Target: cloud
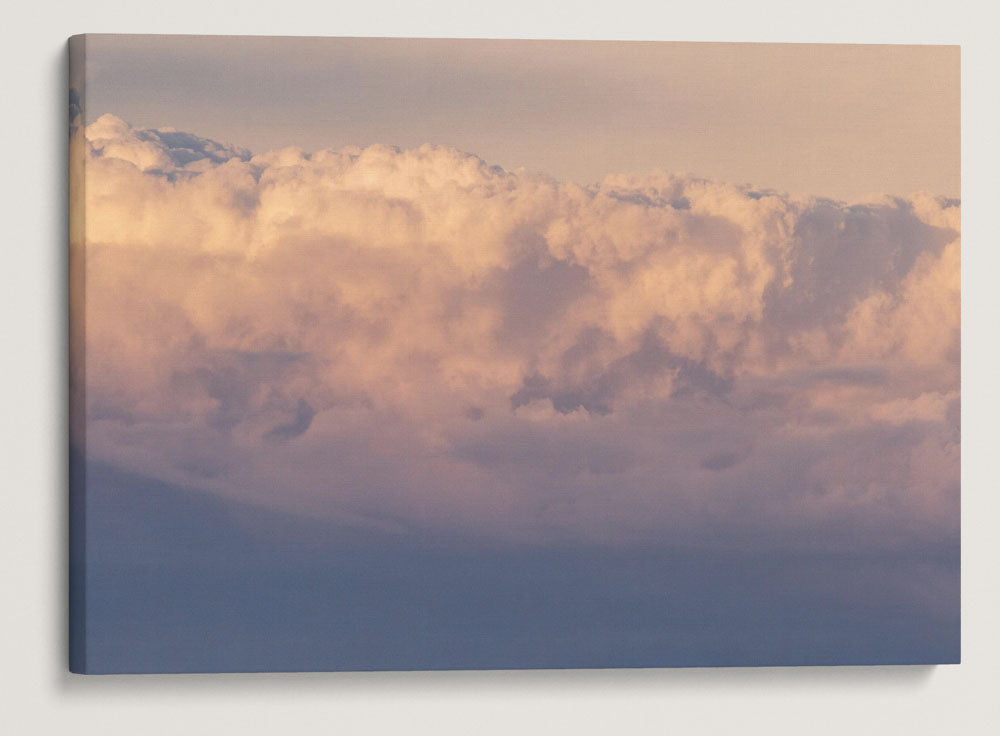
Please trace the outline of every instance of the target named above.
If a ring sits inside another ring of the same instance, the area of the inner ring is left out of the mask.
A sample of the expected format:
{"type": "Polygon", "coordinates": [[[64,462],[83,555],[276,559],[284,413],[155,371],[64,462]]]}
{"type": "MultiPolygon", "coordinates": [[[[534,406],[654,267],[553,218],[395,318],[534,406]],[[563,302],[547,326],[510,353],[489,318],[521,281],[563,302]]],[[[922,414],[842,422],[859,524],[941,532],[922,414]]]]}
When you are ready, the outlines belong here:
{"type": "Polygon", "coordinates": [[[86,360],[87,450],[92,456],[161,478],[274,507],[341,519],[377,517],[402,527],[439,528],[505,539],[667,539],[690,545],[769,544],[804,547],[903,545],[952,538],[958,530],[959,439],[958,435],[960,206],[955,201],[923,194],[852,203],[782,194],[686,176],[612,176],[590,189],[492,166],[473,155],[430,144],[406,152],[380,145],[312,153],[289,148],[253,156],[241,149],[172,130],[141,130],[106,114],[73,141],[86,155],[86,360]]]}
{"type": "Polygon", "coordinates": [[[147,173],[170,175],[189,174],[202,170],[204,164],[220,164],[232,159],[245,160],[251,156],[248,151],[168,128],[155,130],[134,128],[115,116],[106,113],[88,127],[86,135],[89,147],[96,153],[104,157],[128,161],[147,173]]]}

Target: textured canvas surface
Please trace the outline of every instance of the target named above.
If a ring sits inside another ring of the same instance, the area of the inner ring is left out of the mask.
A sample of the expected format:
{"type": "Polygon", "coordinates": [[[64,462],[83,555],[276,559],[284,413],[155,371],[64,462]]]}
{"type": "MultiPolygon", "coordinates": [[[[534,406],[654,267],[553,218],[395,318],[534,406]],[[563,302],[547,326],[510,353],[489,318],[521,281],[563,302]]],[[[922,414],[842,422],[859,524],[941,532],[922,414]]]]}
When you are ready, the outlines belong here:
{"type": "Polygon", "coordinates": [[[947,663],[959,661],[960,331],[959,52],[956,47],[130,36],[88,36],[71,39],[71,669],[84,672],[532,668],[947,663]]]}

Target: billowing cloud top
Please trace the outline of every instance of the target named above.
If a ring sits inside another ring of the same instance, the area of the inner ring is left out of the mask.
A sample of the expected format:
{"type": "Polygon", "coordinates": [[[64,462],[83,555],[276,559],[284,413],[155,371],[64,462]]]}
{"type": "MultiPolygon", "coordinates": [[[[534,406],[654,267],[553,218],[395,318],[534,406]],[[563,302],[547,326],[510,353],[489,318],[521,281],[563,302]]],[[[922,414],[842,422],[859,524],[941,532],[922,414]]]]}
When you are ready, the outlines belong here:
{"type": "Polygon", "coordinates": [[[85,212],[87,453],[168,480],[283,509],[392,528],[532,540],[662,541],[690,545],[768,545],[824,548],[920,544],[954,538],[958,528],[959,438],[960,208],[956,201],[924,195],[851,204],[665,174],[612,176],[589,188],[490,166],[475,156],[430,144],[408,152],[382,146],[310,153],[290,148],[258,155],[174,130],[139,130],[108,114],[85,128],[85,212]]]}

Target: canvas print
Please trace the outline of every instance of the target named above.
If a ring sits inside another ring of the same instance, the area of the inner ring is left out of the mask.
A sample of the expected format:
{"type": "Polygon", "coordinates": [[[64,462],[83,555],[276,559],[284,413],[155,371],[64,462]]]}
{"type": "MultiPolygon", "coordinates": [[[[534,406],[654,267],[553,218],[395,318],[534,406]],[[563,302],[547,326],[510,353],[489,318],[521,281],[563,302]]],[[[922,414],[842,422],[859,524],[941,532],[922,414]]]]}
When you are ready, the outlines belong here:
{"type": "Polygon", "coordinates": [[[84,35],[70,40],[71,611],[70,668],[81,673],[666,667],[957,663],[960,658],[960,55],[958,47],[501,40],[84,35]]]}

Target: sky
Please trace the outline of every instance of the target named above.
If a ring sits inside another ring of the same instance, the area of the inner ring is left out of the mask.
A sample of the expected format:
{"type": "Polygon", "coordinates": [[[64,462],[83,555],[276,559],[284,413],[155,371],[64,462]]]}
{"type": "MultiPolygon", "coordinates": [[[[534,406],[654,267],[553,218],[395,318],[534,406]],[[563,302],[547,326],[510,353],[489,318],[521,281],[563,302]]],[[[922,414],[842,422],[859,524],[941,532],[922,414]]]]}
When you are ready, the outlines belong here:
{"type": "MultiPolygon", "coordinates": [[[[950,662],[958,658],[960,202],[946,191],[882,192],[843,202],[830,189],[886,184],[836,151],[854,137],[853,156],[866,161],[874,137],[907,133],[874,124],[872,99],[864,126],[840,130],[829,116],[783,123],[765,135],[823,159],[791,192],[740,182],[743,167],[756,183],[790,167],[788,159],[702,155],[719,135],[731,145],[762,135],[761,118],[728,110],[724,131],[706,123],[726,106],[771,99],[754,109],[857,110],[860,91],[893,87],[907,105],[946,108],[905,91],[958,71],[951,49],[594,44],[521,45],[306,40],[299,55],[287,41],[98,39],[87,47],[83,125],[72,127],[73,251],[85,257],[84,287],[74,290],[75,476],[88,535],[76,561],[86,565],[85,670],[102,671],[911,663],[950,662]],[[633,130],[658,130],[666,100],[690,113],[691,157],[731,173],[683,173],[644,157],[650,170],[630,171],[613,141],[630,154],[633,130]],[[619,85],[625,66],[651,78],[688,80],[651,96],[619,85]],[[318,109],[339,95],[343,109],[324,149],[308,143],[327,121],[318,109]],[[583,187],[558,168],[560,159],[591,169],[600,180],[583,187]],[[247,90],[254,67],[267,70],[259,89],[285,90],[266,105],[247,90]],[[841,80],[816,96],[804,79],[841,80]],[[926,61],[921,84],[896,76],[926,61]],[[509,170],[504,155],[535,162],[509,170]],[[245,136],[219,136],[224,121],[245,136]],[[514,127],[509,109],[526,110],[514,127]]],[[[925,148],[878,155],[942,176],[925,148]]]]}
{"type": "Polygon", "coordinates": [[[409,148],[428,143],[448,144],[510,170],[523,167],[587,185],[613,173],[645,173],[659,169],[790,192],[818,194],[851,201],[877,193],[908,195],[918,191],[960,197],[959,47],[558,41],[142,36],[92,36],[88,37],[90,90],[89,122],[108,110],[144,128],[170,126],[246,147],[258,153],[290,145],[312,150],[379,143],[409,148]]]}

